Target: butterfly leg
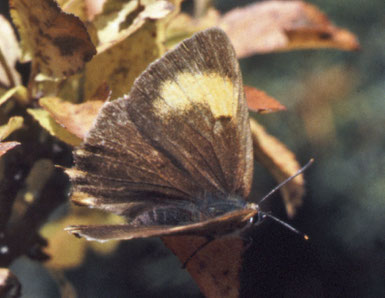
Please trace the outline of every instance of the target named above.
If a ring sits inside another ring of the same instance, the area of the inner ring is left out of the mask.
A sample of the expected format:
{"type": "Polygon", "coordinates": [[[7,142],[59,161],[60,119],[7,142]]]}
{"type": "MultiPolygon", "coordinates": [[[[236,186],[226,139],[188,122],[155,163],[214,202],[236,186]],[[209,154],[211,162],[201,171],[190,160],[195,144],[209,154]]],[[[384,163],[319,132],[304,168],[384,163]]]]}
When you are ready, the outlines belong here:
{"type": "Polygon", "coordinates": [[[206,241],[201,244],[185,261],[182,266],[183,269],[185,269],[190,260],[202,249],[205,247],[215,239],[214,237],[206,237],[206,241]]]}

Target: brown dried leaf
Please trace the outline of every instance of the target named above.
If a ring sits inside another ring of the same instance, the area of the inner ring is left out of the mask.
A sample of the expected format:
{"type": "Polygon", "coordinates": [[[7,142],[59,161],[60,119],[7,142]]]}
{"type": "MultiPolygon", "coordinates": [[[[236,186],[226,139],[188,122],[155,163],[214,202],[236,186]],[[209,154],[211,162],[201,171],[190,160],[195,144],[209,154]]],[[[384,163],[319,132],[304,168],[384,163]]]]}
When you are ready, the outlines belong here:
{"type": "MultiPolygon", "coordinates": [[[[300,166],[296,159],[295,155],[284,145],[276,138],[268,134],[262,126],[257,123],[254,119],[250,119],[251,128],[255,159],[263,165],[267,169],[268,169],[277,181],[277,182],[281,182],[296,173],[300,168],[300,166]]],[[[301,174],[283,186],[280,190],[282,194],[289,218],[294,216],[298,207],[302,206],[302,198],[304,194],[304,179],[302,175],[301,174]]]]}
{"type": "Polygon", "coordinates": [[[13,87],[20,84],[21,81],[19,73],[16,71],[15,67],[16,63],[20,57],[20,51],[16,37],[13,29],[11,25],[8,21],[4,16],[0,15],[0,86],[7,86],[8,88],[13,87]]]}
{"type": "Polygon", "coordinates": [[[47,110],[41,109],[27,109],[27,112],[45,129],[53,136],[54,136],[66,143],[73,146],[79,146],[83,140],[68,131],[60,125],[56,123],[56,122],[51,116],[47,110]]]}
{"type": "Polygon", "coordinates": [[[96,52],[85,27],[78,17],[66,13],[62,11],[54,0],[37,0],[33,1],[19,0],[10,0],[11,12],[12,18],[18,29],[22,40],[22,47],[25,59],[30,58],[38,68],[44,73],[50,76],[57,77],[69,76],[81,70],[96,52]]]}
{"type": "MultiPolygon", "coordinates": [[[[243,242],[240,238],[227,238],[223,237],[215,240],[203,248],[188,262],[187,267],[188,271],[195,281],[204,295],[209,298],[214,297],[239,297],[240,281],[239,276],[242,264],[243,242]]],[[[201,245],[207,240],[203,237],[189,236],[172,236],[168,237],[161,237],[168,248],[172,250],[182,263],[201,245]]]]}
{"type": "Polygon", "coordinates": [[[244,90],[246,97],[248,108],[252,111],[260,113],[268,113],[275,112],[283,110],[286,110],[286,107],[281,104],[275,99],[267,95],[265,92],[250,86],[244,85],[244,90]]]}
{"type": "Polygon", "coordinates": [[[276,51],[283,51],[295,49],[312,48],[321,48],[325,47],[334,48],[345,50],[358,50],[359,44],[355,36],[348,31],[334,26],[320,10],[316,6],[300,1],[265,1],[253,4],[240,8],[234,9],[224,15],[221,19],[219,25],[229,36],[236,50],[237,56],[240,58],[249,56],[258,53],[266,53],[276,51]]]}
{"type": "Polygon", "coordinates": [[[0,157],[6,153],[8,151],[21,144],[18,142],[0,142],[0,157]]]}
{"type": "Polygon", "coordinates": [[[0,126],[0,141],[4,140],[6,138],[13,132],[18,129],[22,127],[23,123],[23,117],[19,116],[14,116],[9,119],[7,124],[0,126]]]}
{"type": "Polygon", "coordinates": [[[46,110],[55,121],[67,130],[67,131],[81,139],[83,139],[88,131],[91,127],[98,112],[105,101],[99,100],[88,101],[80,104],[75,104],[68,102],[56,97],[44,97],[39,100],[39,104],[46,110]]]}

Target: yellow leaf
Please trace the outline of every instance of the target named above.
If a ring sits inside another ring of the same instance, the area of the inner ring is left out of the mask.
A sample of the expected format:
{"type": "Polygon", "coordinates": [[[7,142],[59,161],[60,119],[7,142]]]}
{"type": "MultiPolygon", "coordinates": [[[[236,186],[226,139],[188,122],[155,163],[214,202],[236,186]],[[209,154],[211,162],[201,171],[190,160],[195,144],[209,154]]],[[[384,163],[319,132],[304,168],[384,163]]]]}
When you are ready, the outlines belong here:
{"type": "Polygon", "coordinates": [[[27,109],[28,113],[33,116],[34,119],[39,122],[40,125],[44,128],[52,135],[72,146],[77,146],[81,144],[82,140],[69,132],[64,128],[55,122],[55,120],[50,116],[49,112],[42,109],[27,109]]]}
{"type": "Polygon", "coordinates": [[[48,267],[62,269],[72,268],[80,265],[84,259],[87,249],[91,248],[98,253],[103,254],[108,254],[115,250],[115,249],[119,243],[118,241],[110,241],[105,243],[91,242],[87,241],[84,239],[78,239],[63,230],[64,228],[71,224],[97,224],[101,222],[104,222],[112,224],[121,223],[121,219],[116,216],[98,211],[72,206],[72,212],[67,216],[54,222],[48,223],[42,228],[41,233],[43,237],[49,239],[49,245],[46,251],[52,258],[47,263],[48,267]]]}
{"type": "Polygon", "coordinates": [[[28,95],[27,90],[24,86],[20,85],[7,90],[0,98],[0,106],[4,103],[9,99],[13,97],[18,101],[23,104],[26,104],[28,100],[28,95]]]}
{"type": "Polygon", "coordinates": [[[15,116],[10,118],[7,124],[0,126],[0,141],[5,139],[6,138],[13,132],[18,129],[22,127],[23,123],[23,117],[19,116],[15,116]]]}
{"type": "Polygon", "coordinates": [[[112,91],[111,99],[113,99],[128,93],[134,81],[150,63],[161,55],[161,49],[155,37],[157,33],[157,25],[153,22],[148,22],[132,35],[97,55],[94,58],[86,67],[85,98],[89,98],[103,82],[107,82],[112,91]]]}

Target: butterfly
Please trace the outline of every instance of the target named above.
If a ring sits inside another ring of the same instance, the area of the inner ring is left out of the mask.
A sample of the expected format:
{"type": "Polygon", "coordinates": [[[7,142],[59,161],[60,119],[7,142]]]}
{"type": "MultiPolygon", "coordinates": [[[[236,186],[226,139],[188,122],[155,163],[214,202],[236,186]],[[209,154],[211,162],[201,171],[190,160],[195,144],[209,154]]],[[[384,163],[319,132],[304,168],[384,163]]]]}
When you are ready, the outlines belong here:
{"type": "Polygon", "coordinates": [[[212,28],[198,33],[186,40],[154,62],[136,79],[129,95],[104,104],[83,144],[74,151],[75,167],[66,170],[73,185],[72,201],[78,204],[105,210],[125,217],[128,223],[119,225],[81,225],[67,227],[68,232],[92,240],[131,239],[180,235],[197,235],[212,239],[241,232],[254,222],[260,214],[259,206],[246,200],[250,191],[253,172],[253,152],[248,113],[239,65],[231,42],[221,29],[212,28]]]}

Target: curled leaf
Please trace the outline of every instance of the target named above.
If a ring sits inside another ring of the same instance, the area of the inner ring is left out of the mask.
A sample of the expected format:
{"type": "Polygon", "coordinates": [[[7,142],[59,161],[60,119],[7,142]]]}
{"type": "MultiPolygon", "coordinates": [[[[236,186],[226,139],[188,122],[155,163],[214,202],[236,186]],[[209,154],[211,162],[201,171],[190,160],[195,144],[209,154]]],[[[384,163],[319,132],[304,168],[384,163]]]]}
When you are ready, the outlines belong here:
{"type": "MultiPolygon", "coordinates": [[[[211,242],[206,246],[199,250],[196,255],[191,258],[187,264],[187,269],[199,287],[203,294],[207,297],[239,297],[240,281],[239,276],[242,264],[243,240],[239,238],[222,237],[211,242]]],[[[179,258],[182,264],[207,240],[203,237],[189,236],[171,236],[167,237],[161,237],[168,248],[172,250],[175,255],[179,258]]]]}
{"type": "Polygon", "coordinates": [[[27,109],[28,113],[44,128],[52,135],[56,137],[66,143],[73,146],[77,146],[81,144],[82,140],[58,124],[56,122],[51,116],[48,111],[46,111],[43,109],[27,109]]]}
{"type": "Polygon", "coordinates": [[[250,110],[255,112],[262,113],[269,113],[284,110],[286,110],[286,107],[281,104],[275,99],[266,94],[265,92],[257,89],[253,87],[244,85],[244,90],[248,107],[250,110]]]}
{"type": "Polygon", "coordinates": [[[17,0],[10,0],[11,12],[11,16],[19,31],[22,41],[22,46],[24,53],[24,60],[32,59],[33,61],[42,72],[50,76],[57,77],[69,76],[81,70],[97,51],[91,41],[87,31],[84,25],[79,18],[73,15],[63,12],[54,0],[37,0],[33,1],[17,0]]]}
{"type": "Polygon", "coordinates": [[[67,131],[81,139],[83,139],[88,131],[91,127],[98,112],[102,105],[103,105],[104,101],[98,100],[89,101],[79,104],[74,104],[60,99],[56,97],[44,97],[39,100],[39,104],[44,108],[55,121],[67,130],[67,131]]]}
{"type": "Polygon", "coordinates": [[[316,6],[300,1],[263,1],[232,10],[224,15],[221,19],[219,25],[229,36],[235,48],[238,57],[240,58],[249,56],[258,53],[266,53],[274,51],[282,51],[295,49],[312,48],[321,48],[325,47],[334,48],[345,50],[357,50],[359,47],[359,43],[353,34],[348,31],[334,26],[328,19],[316,6]]]}
{"type": "MultiPolygon", "coordinates": [[[[274,137],[268,134],[262,126],[257,123],[254,119],[250,119],[250,121],[255,159],[263,165],[273,176],[279,183],[296,173],[300,168],[300,166],[296,159],[295,155],[287,147],[274,137]]],[[[302,206],[302,198],[304,194],[304,179],[302,175],[301,174],[283,186],[280,190],[282,194],[289,218],[294,216],[298,207],[302,206]]]]}

